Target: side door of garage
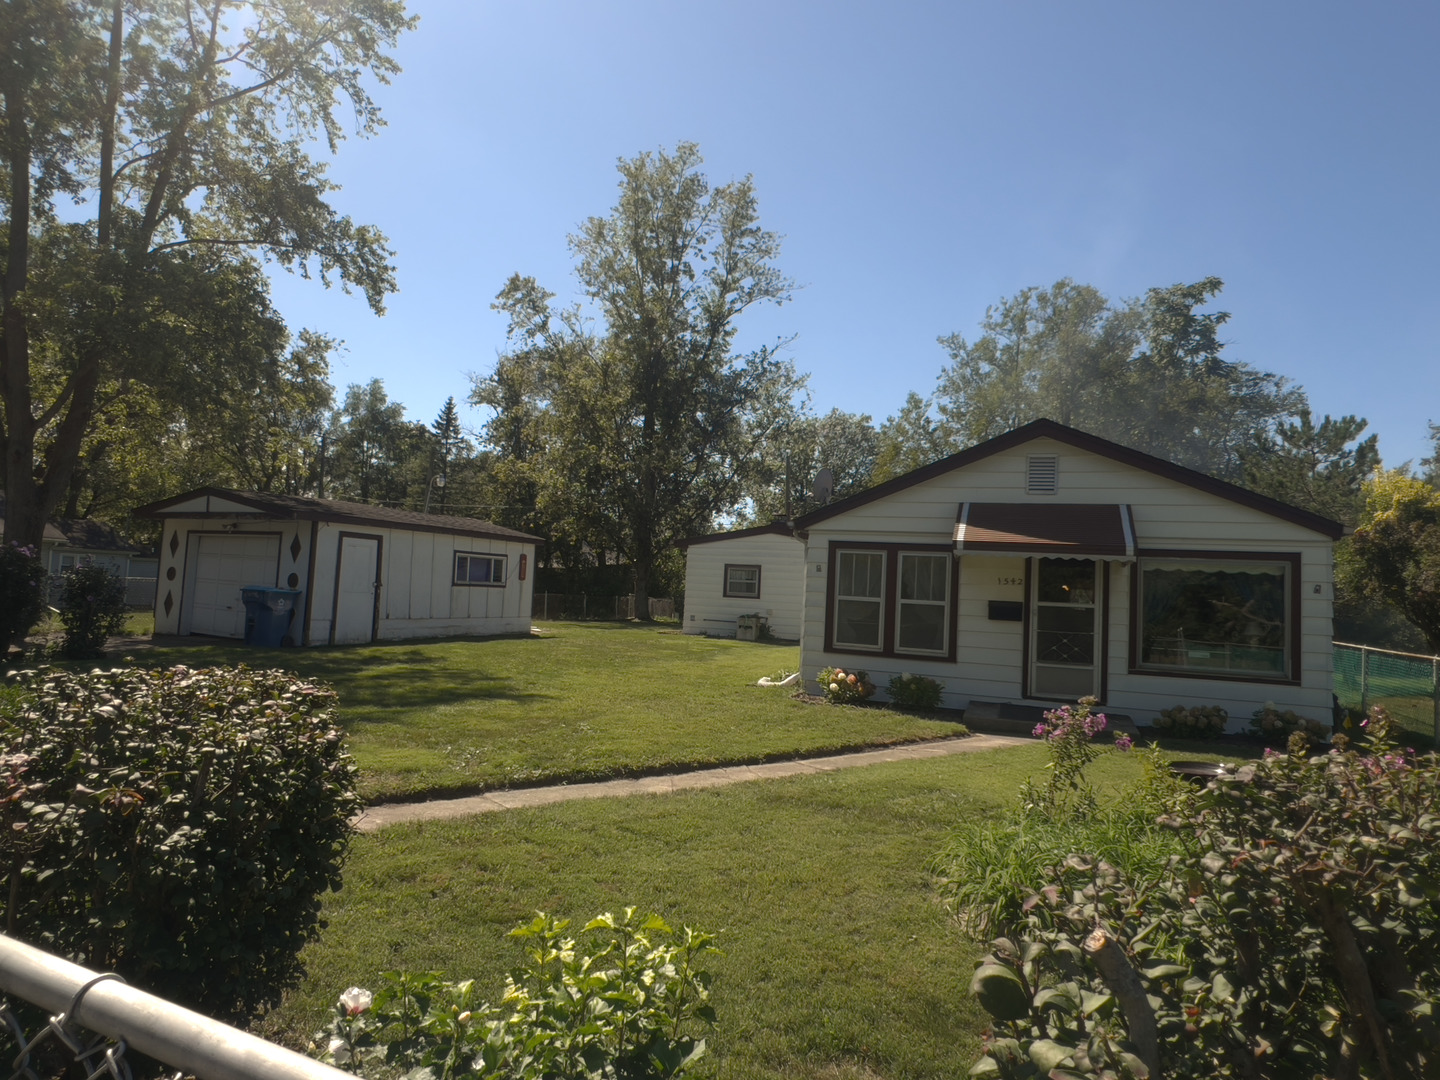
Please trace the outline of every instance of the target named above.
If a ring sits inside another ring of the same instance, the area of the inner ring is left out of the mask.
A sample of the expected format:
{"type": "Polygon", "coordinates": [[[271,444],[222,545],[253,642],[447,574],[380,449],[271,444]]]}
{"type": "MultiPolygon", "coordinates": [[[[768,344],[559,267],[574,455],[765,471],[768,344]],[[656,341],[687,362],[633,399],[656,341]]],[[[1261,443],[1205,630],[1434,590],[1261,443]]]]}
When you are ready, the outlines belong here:
{"type": "Polygon", "coordinates": [[[374,640],[377,627],[380,580],[380,537],[341,533],[336,580],[334,620],[332,624],[331,644],[367,643],[374,640]]]}
{"type": "Polygon", "coordinates": [[[277,580],[280,543],[279,535],[206,534],[198,537],[195,583],[189,606],[188,633],[233,638],[244,638],[245,612],[240,590],[246,586],[274,586],[277,580]]]}

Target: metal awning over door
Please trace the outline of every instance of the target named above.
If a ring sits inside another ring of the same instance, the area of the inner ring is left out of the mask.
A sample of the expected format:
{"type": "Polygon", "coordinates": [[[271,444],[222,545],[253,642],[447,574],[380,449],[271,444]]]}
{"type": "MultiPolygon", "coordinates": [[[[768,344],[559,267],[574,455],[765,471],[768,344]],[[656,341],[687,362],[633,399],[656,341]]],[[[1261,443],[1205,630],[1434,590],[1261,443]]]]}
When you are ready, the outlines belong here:
{"type": "Polygon", "coordinates": [[[1133,519],[1129,504],[978,503],[966,502],[960,504],[953,536],[957,555],[978,553],[1065,558],[1134,559],[1136,545],[1133,519]]]}

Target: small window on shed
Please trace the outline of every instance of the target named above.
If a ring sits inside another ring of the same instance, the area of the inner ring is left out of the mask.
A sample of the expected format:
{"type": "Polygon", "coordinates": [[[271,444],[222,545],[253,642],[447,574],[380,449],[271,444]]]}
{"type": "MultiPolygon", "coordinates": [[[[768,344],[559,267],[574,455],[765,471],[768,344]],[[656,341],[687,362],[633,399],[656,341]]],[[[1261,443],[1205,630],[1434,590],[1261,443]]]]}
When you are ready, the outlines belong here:
{"type": "Polygon", "coordinates": [[[458,586],[480,586],[503,587],[505,583],[505,556],[456,552],[453,583],[458,586]]]}
{"type": "Polygon", "coordinates": [[[760,565],[748,565],[726,564],[723,595],[727,597],[748,598],[753,599],[760,597],[760,565]]]}
{"type": "Polygon", "coordinates": [[[1026,458],[1026,494],[1055,494],[1058,490],[1058,455],[1031,455],[1026,458]]]}

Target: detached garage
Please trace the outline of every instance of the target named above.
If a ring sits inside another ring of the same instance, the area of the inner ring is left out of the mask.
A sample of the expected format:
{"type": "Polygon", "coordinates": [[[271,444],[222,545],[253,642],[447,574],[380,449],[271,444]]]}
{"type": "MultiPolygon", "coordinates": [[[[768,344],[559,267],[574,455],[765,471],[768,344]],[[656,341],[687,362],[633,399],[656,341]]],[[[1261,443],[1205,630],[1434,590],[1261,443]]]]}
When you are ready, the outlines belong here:
{"type": "Polygon", "coordinates": [[[300,594],[285,641],[305,645],[344,644],[427,636],[523,633],[530,629],[536,537],[476,519],[434,515],[347,502],[206,487],[141,507],[134,514],[162,521],[159,579],[155,605],[156,634],[244,638],[246,613],[240,590],[256,586],[294,590],[300,594]]]}

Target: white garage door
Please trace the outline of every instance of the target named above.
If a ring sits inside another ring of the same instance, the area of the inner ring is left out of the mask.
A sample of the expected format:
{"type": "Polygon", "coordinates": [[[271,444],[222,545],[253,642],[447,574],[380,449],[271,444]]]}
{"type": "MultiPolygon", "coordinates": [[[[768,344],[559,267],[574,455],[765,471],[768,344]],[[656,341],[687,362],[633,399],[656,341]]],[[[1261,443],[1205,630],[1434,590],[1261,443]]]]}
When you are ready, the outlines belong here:
{"type": "Polygon", "coordinates": [[[275,536],[248,536],[237,534],[225,536],[207,535],[199,537],[195,586],[190,603],[189,633],[244,638],[244,609],[240,593],[242,586],[274,586],[276,582],[280,539],[275,536]]]}

